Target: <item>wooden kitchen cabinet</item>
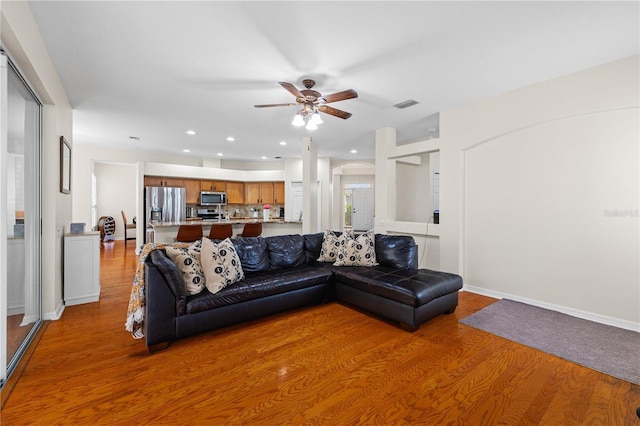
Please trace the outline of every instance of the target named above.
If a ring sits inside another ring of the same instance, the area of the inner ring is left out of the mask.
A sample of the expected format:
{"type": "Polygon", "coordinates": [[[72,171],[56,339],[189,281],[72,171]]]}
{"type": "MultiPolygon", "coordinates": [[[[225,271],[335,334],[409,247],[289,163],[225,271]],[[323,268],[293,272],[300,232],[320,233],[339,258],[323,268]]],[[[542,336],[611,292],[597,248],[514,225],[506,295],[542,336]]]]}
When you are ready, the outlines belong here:
{"type": "Polygon", "coordinates": [[[274,203],[277,204],[285,204],[285,189],[284,182],[274,182],[274,203]]]}
{"type": "Polygon", "coordinates": [[[201,180],[200,187],[201,191],[205,191],[224,192],[226,191],[226,182],[224,181],[206,180],[201,180]]]}
{"type": "Polygon", "coordinates": [[[164,179],[164,185],[161,186],[170,187],[184,187],[184,179],[180,178],[166,177],[164,179]]]}
{"type": "Polygon", "coordinates": [[[186,189],[186,204],[191,204],[195,205],[199,204],[199,199],[201,187],[201,181],[196,179],[184,179],[183,182],[186,189]]]}
{"type": "Polygon", "coordinates": [[[144,181],[145,186],[153,186],[176,187],[184,187],[184,179],[180,178],[169,177],[153,176],[145,176],[144,181]]]}
{"type": "Polygon", "coordinates": [[[260,204],[274,204],[274,182],[260,182],[260,204]]]}
{"type": "Polygon", "coordinates": [[[245,203],[250,205],[257,204],[274,204],[274,182],[248,182],[245,184],[246,190],[246,196],[245,203]]]}
{"type": "Polygon", "coordinates": [[[245,186],[244,182],[237,182],[230,181],[226,182],[227,204],[244,204],[245,200],[245,186]]]}
{"type": "Polygon", "coordinates": [[[154,176],[145,176],[144,179],[144,183],[145,187],[148,186],[154,187],[157,186],[162,186],[163,181],[164,177],[154,176]]]}
{"type": "Polygon", "coordinates": [[[246,195],[245,200],[246,204],[260,204],[260,183],[256,182],[247,182],[245,185],[246,191],[246,195]]]}

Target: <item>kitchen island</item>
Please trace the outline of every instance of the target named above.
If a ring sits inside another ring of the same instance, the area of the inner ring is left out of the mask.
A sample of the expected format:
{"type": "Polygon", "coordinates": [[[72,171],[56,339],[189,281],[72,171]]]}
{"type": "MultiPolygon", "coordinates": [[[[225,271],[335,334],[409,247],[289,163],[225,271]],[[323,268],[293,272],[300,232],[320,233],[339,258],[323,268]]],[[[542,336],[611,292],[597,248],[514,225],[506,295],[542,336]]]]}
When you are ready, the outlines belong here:
{"type": "Polygon", "coordinates": [[[153,235],[153,242],[174,242],[180,225],[185,225],[202,224],[203,228],[203,235],[208,236],[211,224],[222,223],[231,223],[233,226],[233,235],[234,237],[242,232],[245,223],[254,222],[258,222],[263,224],[262,233],[263,237],[278,235],[301,234],[302,230],[302,222],[298,221],[287,221],[275,218],[267,220],[263,220],[252,218],[231,218],[228,220],[191,220],[180,222],[151,222],[148,227],[148,231],[150,227],[153,232],[147,232],[147,235],[153,235]]]}

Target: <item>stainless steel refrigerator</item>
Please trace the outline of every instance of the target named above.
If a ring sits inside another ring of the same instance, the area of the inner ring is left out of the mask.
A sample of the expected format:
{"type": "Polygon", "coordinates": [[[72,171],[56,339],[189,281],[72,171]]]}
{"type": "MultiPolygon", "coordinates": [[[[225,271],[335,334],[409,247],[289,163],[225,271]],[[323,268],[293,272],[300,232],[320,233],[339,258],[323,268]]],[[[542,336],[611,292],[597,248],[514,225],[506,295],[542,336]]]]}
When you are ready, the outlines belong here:
{"type": "Polygon", "coordinates": [[[186,189],[175,187],[145,187],[145,216],[148,223],[159,222],[157,221],[168,222],[173,222],[186,221],[186,189]]]}

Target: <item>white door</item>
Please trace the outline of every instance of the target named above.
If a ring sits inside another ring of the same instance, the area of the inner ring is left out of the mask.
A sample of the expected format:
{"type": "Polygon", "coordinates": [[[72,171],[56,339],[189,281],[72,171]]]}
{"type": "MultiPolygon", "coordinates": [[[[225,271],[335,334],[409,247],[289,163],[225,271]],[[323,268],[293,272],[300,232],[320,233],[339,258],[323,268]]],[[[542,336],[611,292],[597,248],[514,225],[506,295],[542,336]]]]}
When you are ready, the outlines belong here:
{"type": "Polygon", "coordinates": [[[354,188],[352,194],[352,226],[354,231],[365,231],[373,228],[374,224],[374,209],[373,188],[354,188]]]}
{"type": "Polygon", "coordinates": [[[289,202],[285,209],[286,217],[288,221],[302,221],[303,194],[303,186],[302,182],[291,182],[291,194],[289,202]]]}

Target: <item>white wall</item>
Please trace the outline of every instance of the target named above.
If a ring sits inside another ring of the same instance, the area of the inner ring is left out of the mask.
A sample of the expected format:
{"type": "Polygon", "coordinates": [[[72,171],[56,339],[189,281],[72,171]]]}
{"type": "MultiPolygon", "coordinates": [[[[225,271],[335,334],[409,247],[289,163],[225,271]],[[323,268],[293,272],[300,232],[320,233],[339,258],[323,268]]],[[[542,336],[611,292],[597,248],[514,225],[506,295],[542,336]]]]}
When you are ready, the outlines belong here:
{"type": "Polygon", "coordinates": [[[441,180],[440,260],[442,269],[463,274],[466,288],[491,295],[510,297],[627,328],[640,329],[639,222],[638,216],[639,172],[639,118],[638,55],[525,88],[440,114],[441,180]]]}
{"type": "Polygon", "coordinates": [[[409,162],[397,161],[396,168],[396,220],[403,221],[427,222],[432,215],[433,205],[429,171],[430,173],[429,154],[425,154],[415,157],[417,162],[409,162]]]}
{"type": "MultiPolygon", "coordinates": [[[[110,216],[114,218],[116,223],[115,239],[124,239],[124,226],[121,213],[122,209],[127,217],[128,223],[132,223],[133,218],[137,215],[136,194],[136,187],[134,184],[137,179],[137,167],[133,165],[106,163],[95,163],[94,170],[96,177],[97,186],[96,190],[97,194],[97,217],[110,216]]],[[[97,224],[87,224],[88,229],[97,224]]],[[[130,229],[129,236],[133,236],[134,232],[130,229]]]]}
{"type": "Polygon", "coordinates": [[[0,9],[2,43],[32,86],[44,105],[43,121],[42,200],[43,217],[42,232],[42,306],[44,319],[57,319],[63,310],[62,295],[62,236],[65,228],[71,220],[71,205],[74,192],[70,195],[59,193],[59,137],[64,135],[73,147],[72,128],[72,111],[65,92],[32,15],[27,2],[1,2],[0,9]]]}

